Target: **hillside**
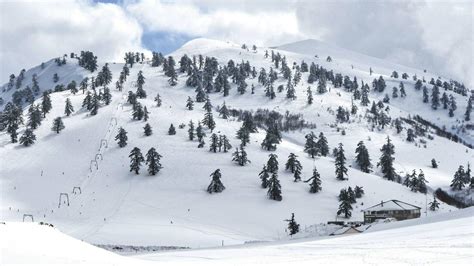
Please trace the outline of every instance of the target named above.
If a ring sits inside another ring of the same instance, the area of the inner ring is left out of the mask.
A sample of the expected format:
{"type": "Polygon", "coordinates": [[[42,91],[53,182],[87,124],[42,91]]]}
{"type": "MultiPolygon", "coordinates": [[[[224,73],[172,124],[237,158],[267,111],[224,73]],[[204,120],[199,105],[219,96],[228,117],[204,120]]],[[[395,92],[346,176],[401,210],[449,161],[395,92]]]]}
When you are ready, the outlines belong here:
{"type": "MultiPolygon", "coordinates": [[[[365,107],[356,102],[358,113],[342,123],[335,123],[338,105],[350,109],[352,94],[327,82],[328,91],[323,94],[316,93],[317,82],[312,84],[314,103],[308,106],[306,95],[308,73],[302,73],[301,81],[295,86],[296,100],[287,99],[285,91],[276,94],[276,99],[269,99],[257,78],[246,78],[247,90],[243,95],[238,93],[236,84],[231,83],[230,94],[225,97],[220,93],[209,93],[216,125],[213,132],[228,137],[233,148],[227,153],[209,151],[211,131],[206,128],[205,148],[197,148],[199,142],[188,140],[188,124],[191,119],[195,124],[204,117],[203,103],[195,102],[194,111],[186,110],[187,97],[195,98],[195,88],[186,86],[187,75],[179,72],[177,85],[171,87],[162,67],[152,67],[149,60],[132,67],[121,92],[114,86],[125,63],[108,62],[113,79],[109,87],[113,98],[108,106],[102,103],[97,115],[92,115],[81,106],[85,96],[81,91],[74,95],[68,90],[51,93],[52,108],[35,132],[37,140],[30,148],[11,142],[6,131],[0,132],[0,192],[2,196],[0,220],[20,221],[24,214],[33,214],[36,220],[51,223],[68,235],[95,244],[159,245],[170,246],[205,247],[259,241],[287,239],[286,222],[293,212],[302,228],[336,219],[339,191],[344,188],[362,186],[366,194],[354,203],[351,220],[363,221],[361,210],[382,200],[397,199],[422,207],[422,216],[430,216],[455,210],[452,206],[441,204],[438,212],[426,211],[426,204],[433,199],[433,190],[439,187],[447,189],[458,166],[474,161],[472,149],[428,131],[413,142],[406,142],[408,123],[399,135],[393,126],[373,127],[364,116],[371,105],[365,107]],[[259,108],[300,115],[312,126],[282,133],[282,140],[274,152],[263,150],[260,145],[266,132],[263,127],[251,135],[246,149],[250,163],[242,167],[232,162],[232,153],[241,142],[234,136],[243,123],[236,118],[222,119],[216,109],[225,102],[228,108],[255,111],[259,108]],[[395,169],[401,176],[422,168],[428,182],[428,195],[414,192],[398,183],[385,180],[376,165],[388,135],[395,147],[395,169]],[[312,131],[317,135],[322,131],[327,138],[330,150],[342,142],[347,159],[347,181],[340,181],[335,178],[334,156],[310,158],[304,151],[305,135],[312,131]],[[278,156],[283,201],[275,201],[267,199],[267,190],[261,188],[258,175],[271,152],[278,156]],[[139,175],[130,172],[128,156],[133,147],[139,147],[144,155],[153,146],[163,157],[161,161],[164,168],[155,176],[149,176],[143,164],[139,175]],[[308,183],[293,181],[293,175],[283,168],[290,153],[296,154],[302,165],[302,180],[309,179],[314,166],[321,175],[322,191],[311,195],[308,183]],[[133,106],[127,102],[128,91],[135,91],[138,72],[144,73],[147,98],[138,101],[150,111],[148,122],[132,119],[133,106]],[[356,145],[360,140],[365,142],[374,166],[372,174],[360,171],[354,162],[356,145]],[[210,194],[205,190],[211,181],[210,173],[220,168],[225,189],[222,193],[210,194]],[[120,149],[114,139],[121,126],[128,132],[128,145],[120,149]],[[58,116],[63,118],[65,129],[58,134],[51,131],[52,120],[58,116]],[[68,97],[76,110],[70,117],[64,116],[64,104],[68,97]],[[58,209],[59,193],[69,193],[70,205],[66,206],[63,198],[58,209]],[[153,131],[152,136],[143,136],[144,123],[149,123],[153,131]],[[176,127],[177,135],[167,135],[171,123],[176,127]],[[159,92],[163,104],[158,108],[154,99],[159,92]],[[440,163],[437,169],[430,167],[432,157],[440,163]],[[72,193],[74,187],[80,187],[83,193],[72,193]],[[254,95],[249,91],[252,84],[256,87],[254,95]]],[[[438,76],[325,46],[311,50],[312,43],[285,45],[273,51],[284,56],[289,65],[314,62],[327,69],[371,84],[373,79],[383,75],[387,88],[384,93],[370,91],[369,100],[378,102],[403,80],[408,97],[391,99],[386,112],[393,118],[417,115],[460,136],[469,144],[474,144],[474,132],[461,130],[465,125],[463,117],[468,97],[449,91],[457,100],[457,109],[453,118],[442,108],[435,111],[422,101],[422,92],[414,89],[412,75],[423,76],[427,81],[438,76]],[[407,80],[389,77],[394,70],[411,75],[407,80]],[[330,55],[334,60],[328,63],[325,55],[330,55]],[[314,58],[314,50],[320,58],[314,58]]],[[[273,63],[264,56],[266,48],[258,48],[256,52],[241,49],[241,45],[206,39],[195,39],[171,54],[177,63],[184,54],[215,57],[220,67],[232,60],[237,64],[248,61],[258,71],[264,67],[268,72],[273,63]]],[[[65,65],[59,66],[53,61],[45,63],[45,68],[37,67],[25,72],[25,80],[19,90],[28,86],[32,76],[36,73],[41,90],[53,89],[58,84],[66,85],[73,79],[78,85],[84,77],[94,78],[98,72],[91,73],[79,66],[75,59],[69,59],[65,65]],[[51,78],[57,72],[60,80],[55,84],[51,78]]],[[[2,92],[0,96],[7,102],[12,94],[12,90],[2,92]]],[[[287,81],[280,74],[274,85],[286,85],[287,81]]],[[[19,137],[26,128],[23,124],[19,130],[19,137]]],[[[24,103],[24,116],[29,107],[24,103]]],[[[107,62],[99,62],[99,69],[107,62]]]]}

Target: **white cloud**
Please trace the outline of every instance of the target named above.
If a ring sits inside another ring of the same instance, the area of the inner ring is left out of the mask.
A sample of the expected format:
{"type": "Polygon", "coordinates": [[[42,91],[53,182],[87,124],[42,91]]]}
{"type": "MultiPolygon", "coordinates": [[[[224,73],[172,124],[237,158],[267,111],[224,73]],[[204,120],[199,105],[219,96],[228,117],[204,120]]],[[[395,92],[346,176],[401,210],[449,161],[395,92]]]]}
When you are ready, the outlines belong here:
{"type": "Polygon", "coordinates": [[[200,6],[192,1],[175,3],[150,0],[144,0],[142,1],[125,4],[125,8],[139,20],[144,25],[146,29],[153,31],[167,31],[176,32],[193,36],[198,36],[238,42],[243,42],[254,43],[258,45],[271,43],[275,44],[279,42],[291,41],[303,38],[303,36],[299,34],[297,18],[293,10],[280,10],[259,8],[257,3],[254,4],[251,13],[248,9],[248,5],[240,4],[231,1],[224,7],[211,1],[212,4],[206,4],[200,3],[200,6]]]}
{"type": "Polygon", "coordinates": [[[139,23],[131,17],[119,6],[112,4],[97,4],[87,1],[55,1],[43,2],[18,1],[14,2],[0,2],[1,13],[0,34],[1,45],[0,54],[0,80],[5,81],[10,73],[18,73],[21,68],[29,68],[49,59],[59,56],[65,53],[76,52],[83,50],[91,50],[99,57],[99,61],[106,60],[122,60],[124,52],[131,50],[136,51],[141,49],[141,41],[142,29],[139,23]]]}

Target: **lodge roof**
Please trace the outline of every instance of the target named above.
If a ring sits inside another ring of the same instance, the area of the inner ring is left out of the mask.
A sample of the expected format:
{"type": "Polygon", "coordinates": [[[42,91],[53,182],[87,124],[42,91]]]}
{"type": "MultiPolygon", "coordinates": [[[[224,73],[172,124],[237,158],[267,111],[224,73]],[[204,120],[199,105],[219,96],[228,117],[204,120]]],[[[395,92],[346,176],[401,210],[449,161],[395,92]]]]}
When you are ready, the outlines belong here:
{"type": "Polygon", "coordinates": [[[371,207],[364,209],[363,211],[380,211],[399,210],[412,210],[421,209],[420,207],[404,202],[397,200],[392,200],[394,199],[387,201],[383,201],[380,203],[371,207]]]}

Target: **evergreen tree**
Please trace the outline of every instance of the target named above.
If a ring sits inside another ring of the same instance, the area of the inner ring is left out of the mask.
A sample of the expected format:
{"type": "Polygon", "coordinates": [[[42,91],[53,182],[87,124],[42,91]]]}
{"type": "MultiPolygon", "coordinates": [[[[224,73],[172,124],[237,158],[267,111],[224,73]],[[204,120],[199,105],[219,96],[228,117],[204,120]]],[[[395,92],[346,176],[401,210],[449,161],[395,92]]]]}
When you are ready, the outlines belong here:
{"type": "Polygon", "coordinates": [[[290,170],[290,172],[294,174],[294,181],[296,182],[300,180],[301,180],[301,172],[302,168],[301,163],[297,159],[297,155],[293,154],[295,153],[290,153],[287,163],[285,164],[285,168],[286,170],[290,170]]]}
{"type": "Polygon", "coordinates": [[[448,107],[449,102],[449,98],[447,94],[446,93],[445,91],[442,95],[441,100],[442,106],[443,104],[443,109],[447,109],[448,107]]]}
{"type": "Polygon", "coordinates": [[[148,121],[149,115],[150,112],[148,111],[146,106],[144,106],[143,111],[143,119],[145,122],[148,121]]]}
{"type": "Polygon", "coordinates": [[[369,155],[368,151],[363,142],[364,141],[360,141],[357,146],[356,150],[356,161],[358,165],[362,172],[369,173],[371,172],[372,164],[371,164],[369,155]]]}
{"type": "Polygon", "coordinates": [[[290,237],[291,236],[299,232],[299,229],[300,225],[296,222],[294,217],[294,213],[292,213],[291,219],[284,220],[288,222],[288,227],[290,237]]]}
{"type": "Polygon", "coordinates": [[[468,100],[468,102],[464,116],[465,121],[470,121],[470,117],[472,110],[472,101],[473,97],[471,96],[468,100]]]}
{"type": "Polygon", "coordinates": [[[336,177],[339,180],[345,180],[344,175],[347,175],[347,169],[345,166],[346,157],[345,157],[342,142],[341,144],[340,142],[335,155],[335,163],[336,171],[335,169],[336,177]]]}
{"type": "Polygon", "coordinates": [[[43,118],[45,118],[47,113],[49,113],[52,108],[52,105],[49,93],[45,91],[43,94],[41,105],[41,109],[43,113],[43,118]]]}
{"type": "Polygon", "coordinates": [[[74,95],[78,92],[77,85],[76,87],[76,83],[74,80],[70,82],[67,86],[67,90],[68,90],[74,95]]]}
{"type": "Polygon", "coordinates": [[[250,133],[254,133],[258,132],[257,127],[254,122],[253,119],[253,117],[251,113],[244,113],[243,123],[242,127],[243,127],[250,133]]]}
{"type": "Polygon", "coordinates": [[[218,138],[217,134],[213,133],[210,138],[210,146],[209,144],[210,151],[214,152],[215,153],[217,152],[219,145],[219,136],[218,138]]]}
{"type": "Polygon", "coordinates": [[[349,186],[347,190],[347,195],[351,204],[354,203],[356,203],[356,199],[355,192],[351,189],[353,188],[349,186]]]}
{"type": "Polygon", "coordinates": [[[236,137],[241,141],[241,146],[246,146],[246,144],[250,142],[250,134],[248,130],[243,126],[237,131],[236,137]]]}
{"type": "Polygon", "coordinates": [[[144,158],[139,148],[138,147],[134,147],[136,148],[133,148],[129,155],[130,161],[130,172],[134,172],[138,175],[139,174],[139,170],[142,163],[143,161],[144,163],[144,158]]]}
{"type": "Polygon", "coordinates": [[[364,193],[363,187],[355,186],[354,193],[355,193],[355,197],[357,198],[361,198],[363,196],[365,192],[364,193]]]}
{"type": "Polygon", "coordinates": [[[212,177],[212,180],[210,184],[207,189],[207,192],[211,194],[214,193],[218,193],[222,192],[225,188],[225,187],[221,181],[221,174],[220,169],[216,169],[210,176],[212,177]]]}
{"type": "Polygon", "coordinates": [[[86,108],[86,110],[90,111],[92,104],[91,105],[92,101],[92,94],[88,91],[82,103],[82,108],[86,108]]]}
{"type": "Polygon", "coordinates": [[[187,101],[186,106],[188,110],[193,110],[194,106],[194,102],[191,98],[191,97],[188,96],[188,97],[187,101]]]}
{"type": "Polygon", "coordinates": [[[219,109],[219,117],[220,115],[223,119],[227,119],[229,116],[229,111],[225,103],[225,101],[222,106],[219,109]]]}
{"type": "Polygon", "coordinates": [[[31,105],[28,111],[28,117],[27,126],[32,129],[35,129],[39,127],[40,124],[41,126],[42,114],[41,110],[39,106],[40,105],[31,105]]]}
{"type": "Polygon", "coordinates": [[[461,190],[464,188],[465,184],[465,175],[464,166],[460,165],[453,178],[452,182],[450,186],[452,189],[453,190],[461,190]]]}
{"type": "Polygon", "coordinates": [[[276,124],[273,124],[268,127],[265,138],[261,143],[261,147],[269,151],[273,151],[276,150],[276,145],[280,143],[281,141],[281,134],[276,124]]]}
{"type": "Polygon", "coordinates": [[[176,133],[176,132],[175,128],[173,124],[171,124],[168,131],[168,135],[175,135],[176,133]]]}
{"type": "Polygon", "coordinates": [[[455,99],[451,94],[449,97],[449,117],[453,117],[454,115],[454,111],[457,109],[457,105],[455,99]]]}
{"type": "Polygon", "coordinates": [[[268,186],[269,175],[269,171],[267,169],[266,165],[264,165],[262,170],[259,174],[259,178],[261,179],[261,187],[263,188],[267,188],[268,186]]]}
{"type": "Polygon", "coordinates": [[[437,110],[440,104],[439,94],[440,94],[438,86],[434,85],[432,89],[431,99],[431,103],[432,109],[437,110]]]}
{"type": "Polygon", "coordinates": [[[154,149],[156,148],[150,148],[146,155],[146,163],[148,166],[148,173],[151,175],[155,175],[163,168],[160,162],[161,157],[163,157],[154,149]]]}
{"type": "Polygon", "coordinates": [[[340,191],[339,199],[340,203],[339,208],[337,212],[337,215],[345,214],[344,215],[345,218],[350,218],[352,215],[352,211],[351,200],[346,190],[344,189],[340,191]]]}
{"type": "Polygon", "coordinates": [[[245,164],[250,163],[250,160],[248,160],[246,151],[245,150],[243,146],[241,146],[239,151],[239,148],[236,148],[236,150],[233,154],[233,158],[232,161],[235,161],[237,164],[241,166],[245,166],[245,164]]]}
{"type": "Polygon", "coordinates": [[[199,142],[202,142],[203,141],[203,137],[206,136],[206,135],[200,121],[198,121],[198,124],[196,130],[196,135],[198,139],[199,142]]]}
{"type": "Polygon", "coordinates": [[[439,209],[439,205],[440,205],[436,198],[436,196],[433,196],[433,201],[429,203],[429,209],[432,211],[437,211],[435,210],[439,209]]]}
{"type": "Polygon", "coordinates": [[[189,127],[188,132],[188,136],[189,140],[193,141],[194,139],[195,134],[194,133],[194,124],[192,120],[191,119],[188,125],[189,127]]]}
{"type": "Polygon", "coordinates": [[[118,143],[119,147],[122,148],[126,146],[127,144],[128,137],[127,136],[127,131],[121,127],[120,126],[118,134],[116,135],[115,139],[118,143]]]}
{"type": "Polygon", "coordinates": [[[308,87],[307,90],[307,104],[310,105],[313,103],[313,97],[311,87],[308,87]]]}
{"type": "Polygon", "coordinates": [[[433,158],[431,161],[432,168],[437,168],[438,166],[438,165],[435,159],[433,158]]]}
{"type": "Polygon", "coordinates": [[[406,140],[410,142],[413,142],[415,137],[415,135],[413,129],[409,128],[407,131],[407,138],[406,140]]]}
{"type": "Polygon", "coordinates": [[[223,135],[221,136],[220,137],[219,145],[220,143],[219,152],[221,148],[220,149],[221,145],[223,148],[223,152],[228,152],[232,147],[232,146],[229,141],[228,139],[225,135],[223,135]]]}
{"type": "Polygon", "coordinates": [[[141,104],[139,103],[141,102],[136,102],[136,104],[134,104],[132,114],[132,118],[136,120],[142,120],[144,115],[144,112],[141,104]]]}
{"type": "Polygon", "coordinates": [[[55,133],[59,134],[59,132],[63,130],[65,127],[62,121],[61,117],[58,117],[53,120],[53,122],[52,131],[57,132],[55,133]]]}
{"type": "Polygon", "coordinates": [[[268,190],[267,194],[270,199],[277,201],[281,201],[282,199],[281,191],[281,187],[280,183],[278,179],[278,176],[276,172],[272,172],[271,178],[268,181],[268,190]]]}
{"type": "Polygon", "coordinates": [[[90,113],[92,115],[96,115],[98,112],[100,106],[99,97],[95,92],[92,96],[91,102],[91,106],[90,113]]]}
{"type": "Polygon", "coordinates": [[[212,132],[216,125],[211,111],[207,111],[205,114],[203,121],[202,119],[203,124],[207,126],[211,131],[212,132]]]}
{"type": "Polygon", "coordinates": [[[396,177],[395,168],[394,170],[393,163],[394,159],[393,154],[395,153],[395,149],[393,144],[391,142],[389,137],[387,137],[387,143],[382,146],[381,150],[382,154],[378,163],[377,166],[380,166],[384,177],[390,181],[394,181],[396,177]]]}
{"type": "Polygon", "coordinates": [[[159,93],[158,93],[155,98],[154,101],[155,99],[156,105],[157,107],[161,107],[162,103],[162,101],[159,93]]]}
{"type": "Polygon", "coordinates": [[[306,182],[307,182],[311,181],[310,185],[310,189],[309,192],[312,193],[316,193],[320,191],[322,189],[321,184],[321,180],[320,175],[317,170],[318,169],[314,168],[313,171],[312,177],[305,181],[306,182]]]}
{"type": "Polygon", "coordinates": [[[429,101],[428,90],[426,86],[423,86],[423,101],[424,103],[428,103],[429,101]]]}
{"type": "Polygon", "coordinates": [[[304,151],[307,152],[313,159],[318,153],[318,149],[317,144],[315,141],[316,135],[312,132],[305,136],[306,140],[304,151]]]}
{"type": "Polygon", "coordinates": [[[136,97],[137,97],[141,99],[146,98],[147,95],[145,89],[144,91],[143,86],[145,83],[145,78],[143,75],[142,71],[140,70],[137,76],[136,87],[137,85],[136,97]]]}
{"type": "Polygon", "coordinates": [[[11,142],[13,143],[17,142],[18,133],[17,132],[19,125],[24,123],[23,122],[22,109],[18,106],[10,102],[8,102],[3,111],[4,112],[0,112],[0,127],[2,128],[6,128],[6,131],[10,134],[11,142]]]}
{"type": "Polygon", "coordinates": [[[104,87],[103,94],[102,93],[102,98],[105,104],[108,105],[111,103],[112,96],[110,92],[110,89],[108,87],[104,87]]]}
{"type": "Polygon", "coordinates": [[[69,98],[66,99],[65,108],[65,113],[68,117],[69,116],[74,112],[74,109],[71,102],[69,98]]]}
{"type": "Polygon", "coordinates": [[[279,157],[275,154],[270,154],[269,156],[269,160],[267,162],[267,170],[272,173],[276,173],[278,172],[279,164],[277,158],[279,157]]]}
{"type": "Polygon", "coordinates": [[[417,183],[416,191],[425,194],[427,193],[427,188],[426,183],[428,183],[428,182],[425,178],[423,171],[422,172],[421,168],[417,178],[416,185],[417,183]]]}
{"type": "Polygon", "coordinates": [[[209,97],[207,97],[206,100],[205,104],[203,105],[203,109],[207,112],[211,112],[212,110],[213,105],[212,104],[209,97]]]}
{"type": "Polygon", "coordinates": [[[31,145],[36,141],[36,137],[32,129],[28,128],[27,128],[22,136],[20,137],[19,142],[22,145],[26,147],[30,146],[31,145]]]}
{"type": "Polygon", "coordinates": [[[327,140],[323,133],[324,132],[320,132],[318,140],[316,143],[316,145],[318,152],[321,156],[327,156],[329,153],[329,148],[327,140]]]}
{"type": "Polygon", "coordinates": [[[149,136],[152,135],[152,129],[150,125],[148,124],[150,123],[146,123],[144,127],[144,134],[145,136],[149,136]]]}

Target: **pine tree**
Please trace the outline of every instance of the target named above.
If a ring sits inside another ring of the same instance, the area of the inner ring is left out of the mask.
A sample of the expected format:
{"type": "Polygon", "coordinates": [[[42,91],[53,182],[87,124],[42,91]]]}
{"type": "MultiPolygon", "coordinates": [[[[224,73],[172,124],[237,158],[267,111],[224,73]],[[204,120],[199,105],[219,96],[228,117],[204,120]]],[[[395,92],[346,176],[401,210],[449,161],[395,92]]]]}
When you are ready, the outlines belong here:
{"type": "Polygon", "coordinates": [[[347,190],[347,195],[351,204],[354,203],[356,203],[356,199],[355,192],[351,189],[353,188],[349,186],[347,190]]]}
{"type": "Polygon", "coordinates": [[[193,141],[194,139],[195,134],[194,133],[194,124],[192,120],[191,119],[188,125],[189,129],[188,130],[188,136],[189,140],[193,141]]]}
{"type": "Polygon", "coordinates": [[[207,192],[211,194],[214,193],[219,193],[226,189],[225,188],[225,187],[221,181],[221,174],[220,169],[216,169],[210,176],[212,177],[212,180],[210,184],[207,189],[207,192]]]}
{"type": "Polygon", "coordinates": [[[155,175],[163,168],[160,162],[161,157],[163,157],[154,149],[156,148],[150,148],[146,155],[146,163],[148,166],[148,173],[151,175],[155,175]]]}
{"type": "Polygon", "coordinates": [[[239,139],[241,142],[240,146],[246,146],[250,141],[250,134],[248,130],[243,126],[237,131],[236,138],[239,139]]]}
{"type": "Polygon", "coordinates": [[[306,182],[307,182],[311,181],[310,185],[310,189],[309,192],[312,193],[316,193],[320,191],[321,191],[322,187],[321,186],[321,180],[320,175],[315,167],[314,169],[313,167],[313,172],[312,177],[305,181],[306,182]]]}
{"type": "Polygon", "coordinates": [[[137,85],[136,97],[137,97],[141,99],[146,98],[147,95],[145,89],[144,91],[143,86],[145,83],[145,78],[143,75],[142,71],[140,70],[137,76],[136,87],[137,85]]]}
{"type": "Polygon", "coordinates": [[[269,171],[267,169],[266,165],[264,165],[262,170],[259,174],[259,178],[261,179],[261,186],[262,188],[266,188],[268,187],[269,171]]]}
{"type": "Polygon", "coordinates": [[[288,227],[290,237],[291,236],[299,232],[299,229],[300,225],[296,222],[294,217],[294,213],[292,213],[291,219],[284,220],[288,222],[288,227]]]}
{"type": "Polygon", "coordinates": [[[433,158],[431,161],[432,168],[437,168],[438,166],[438,165],[435,159],[433,158]]]}
{"type": "Polygon", "coordinates": [[[313,159],[318,153],[318,149],[317,145],[315,141],[316,135],[312,132],[305,136],[306,140],[304,151],[307,152],[313,159]]]}
{"type": "Polygon", "coordinates": [[[416,191],[425,194],[427,193],[427,188],[426,183],[428,183],[428,182],[425,178],[423,171],[420,168],[420,171],[418,175],[416,185],[417,183],[416,191]]]}
{"type": "Polygon", "coordinates": [[[212,104],[209,97],[207,97],[206,100],[205,104],[203,105],[203,109],[207,112],[211,112],[212,110],[213,105],[212,104]]]}
{"type": "Polygon", "coordinates": [[[361,198],[363,196],[365,192],[364,193],[363,187],[355,186],[354,193],[355,193],[355,197],[357,198],[361,198]]]}
{"type": "Polygon", "coordinates": [[[175,128],[173,124],[171,124],[168,131],[168,135],[175,135],[176,133],[176,132],[175,128]]]}
{"type": "Polygon", "coordinates": [[[139,148],[138,147],[134,147],[136,148],[133,148],[129,155],[130,161],[130,172],[134,172],[138,175],[139,174],[139,170],[142,163],[143,161],[144,163],[144,158],[139,148]]]}
{"type": "Polygon", "coordinates": [[[340,193],[339,198],[340,203],[339,208],[337,212],[337,215],[345,214],[344,215],[345,218],[349,218],[353,215],[352,214],[351,210],[353,209],[351,205],[351,200],[346,190],[344,189],[342,189],[340,193]]]}
{"type": "Polygon", "coordinates": [[[465,121],[470,121],[470,117],[472,110],[472,101],[473,97],[469,97],[467,105],[465,115],[464,113],[464,117],[465,121]]]}
{"type": "Polygon", "coordinates": [[[146,106],[144,106],[143,111],[143,119],[145,122],[148,121],[149,115],[150,112],[148,111],[146,106]]]}
{"type": "Polygon", "coordinates": [[[347,175],[347,169],[345,166],[346,157],[345,157],[342,142],[341,144],[340,142],[335,155],[335,163],[336,171],[335,169],[336,177],[339,180],[345,180],[344,175],[347,175]]]}
{"type": "Polygon", "coordinates": [[[268,127],[265,138],[261,143],[261,147],[267,150],[268,151],[272,151],[276,150],[276,145],[280,143],[281,141],[281,134],[276,124],[273,124],[268,127]]]}
{"type": "Polygon", "coordinates": [[[449,97],[449,117],[453,117],[454,116],[454,112],[457,108],[457,106],[455,98],[451,95],[449,97]]]}
{"type": "Polygon", "coordinates": [[[307,104],[310,105],[313,103],[313,97],[311,87],[308,87],[307,90],[307,104]]]}
{"type": "Polygon", "coordinates": [[[294,174],[294,182],[300,181],[301,179],[301,172],[302,168],[301,164],[297,159],[297,155],[293,154],[295,153],[290,153],[287,163],[285,164],[285,168],[286,170],[290,170],[290,172],[294,174]]]}
{"type": "Polygon", "coordinates": [[[36,137],[32,129],[28,128],[27,128],[22,136],[20,137],[19,142],[22,145],[26,147],[30,146],[31,145],[36,141],[36,137]]]}
{"type": "Polygon", "coordinates": [[[149,123],[146,123],[144,127],[144,134],[145,136],[149,136],[152,135],[152,129],[149,123]]]}
{"type": "Polygon", "coordinates": [[[53,122],[52,131],[57,132],[55,133],[59,134],[59,132],[65,128],[65,127],[62,121],[61,117],[58,117],[53,120],[53,122]]]}
{"type": "Polygon", "coordinates": [[[94,116],[95,115],[97,114],[100,106],[99,97],[95,92],[92,96],[91,103],[91,105],[90,114],[94,116]]]}
{"type": "Polygon", "coordinates": [[[210,138],[210,146],[209,144],[210,151],[214,152],[215,153],[217,152],[219,145],[219,136],[218,138],[217,134],[213,133],[210,138]]]}
{"type": "Polygon", "coordinates": [[[110,89],[107,87],[105,87],[103,91],[102,98],[105,104],[108,105],[111,103],[112,96],[110,92],[110,89]]]}
{"type": "Polygon", "coordinates": [[[464,166],[460,165],[453,178],[452,182],[450,186],[452,189],[453,190],[461,190],[464,188],[465,184],[465,175],[464,166]]]}
{"type": "Polygon", "coordinates": [[[199,142],[202,142],[203,141],[203,137],[207,136],[206,135],[200,121],[198,121],[198,124],[196,130],[196,135],[198,139],[199,142]]]}
{"type": "Polygon", "coordinates": [[[194,102],[191,98],[191,97],[188,96],[188,97],[187,101],[186,106],[188,110],[193,110],[194,106],[194,102]]]}
{"type": "Polygon", "coordinates": [[[118,144],[120,148],[126,147],[128,138],[127,135],[127,131],[121,127],[120,126],[118,134],[116,135],[115,140],[118,141],[118,144]]]}
{"type": "Polygon", "coordinates": [[[211,111],[207,111],[205,114],[203,121],[202,119],[203,124],[207,126],[211,131],[212,132],[216,125],[211,111]]]}
{"type": "Polygon", "coordinates": [[[20,124],[23,124],[22,108],[16,105],[11,102],[8,102],[5,107],[3,111],[4,112],[0,112],[0,123],[1,127],[6,128],[6,131],[10,134],[11,142],[13,143],[17,142],[18,133],[17,132],[18,129],[20,124]]]}
{"type": "Polygon", "coordinates": [[[423,86],[423,101],[424,103],[428,103],[429,101],[429,99],[428,90],[426,86],[423,86]]]}
{"type": "Polygon", "coordinates": [[[434,85],[432,89],[431,99],[431,103],[432,109],[437,110],[440,104],[439,94],[440,94],[438,86],[434,85]]]}
{"type": "Polygon", "coordinates": [[[394,159],[393,154],[395,153],[395,149],[393,144],[391,142],[389,137],[387,137],[387,143],[382,146],[381,150],[382,154],[378,163],[377,166],[380,166],[384,177],[390,181],[394,181],[396,177],[395,168],[394,170],[393,163],[394,159]]]}
{"type": "Polygon", "coordinates": [[[74,112],[74,109],[71,102],[69,98],[66,99],[65,108],[65,113],[68,117],[69,116],[74,112]]]}
{"type": "Polygon", "coordinates": [[[45,118],[47,113],[49,113],[52,108],[52,105],[49,93],[45,91],[43,94],[41,105],[41,109],[43,113],[43,118],[45,118]]]}
{"type": "Polygon", "coordinates": [[[221,136],[219,136],[219,152],[221,148],[222,145],[223,149],[223,152],[228,152],[232,147],[232,146],[229,141],[225,134],[221,136]]]}
{"type": "Polygon", "coordinates": [[[243,146],[241,146],[239,151],[239,148],[236,148],[236,150],[233,154],[233,158],[232,161],[235,161],[237,164],[241,166],[245,166],[245,164],[250,163],[250,160],[248,160],[246,151],[245,150],[243,146]]]}
{"type": "Polygon", "coordinates": [[[408,130],[407,128],[407,138],[406,140],[410,142],[413,142],[415,138],[415,135],[413,129],[409,128],[408,130]]]}
{"type": "Polygon", "coordinates": [[[229,116],[229,111],[225,103],[225,101],[222,106],[222,107],[219,108],[219,117],[220,115],[223,119],[227,119],[229,116]]]}
{"type": "Polygon", "coordinates": [[[329,153],[329,148],[327,140],[323,133],[324,132],[320,132],[318,140],[316,143],[317,151],[318,149],[318,154],[322,155],[323,156],[327,156],[329,153]]]}
{"type": "Polygon", "coordinates": [[[162,103],[161,97],[159,93],[158,93],[154,99],[155,103],[156,101],[156,106],[159,107],[161,107],[162,103]]]}
{"type": "Polygon", "coordinates": [[[356,150],[356,161],[358,165],[361,170],[362,171],[366,173],[370,173],[371,171],[372,166],[367,148],[365,146],[363,141],[360,141],[357,146],[356,150]]]}
{"type": "Polygon", "coordinates": [[[28,117],[27,126],[32,129],[35,129],[39,127],[40,124],[41,126],[42,114],[41,110],[39,106],[40,105],[31,105],[28,111],[28,117]]]}
{"type": "Polygon", "coordinates": [[[268,181],[268,190],[267,194],[270,199],[277,201],[281,201],[282,199],[281,191],[281,187],[280,183],[278,179],[278,176],[276,172],[272,172],[271,178],[268,181]]]}
{"type": "Polygon", "coordinates": [[[429,203],[429,209],[432,211],[437,211],[435,210],[439,209],[439,205],[440,205],[436,198],[436,196],[434,196],[433,199],[433,201],[429,203]]]}

